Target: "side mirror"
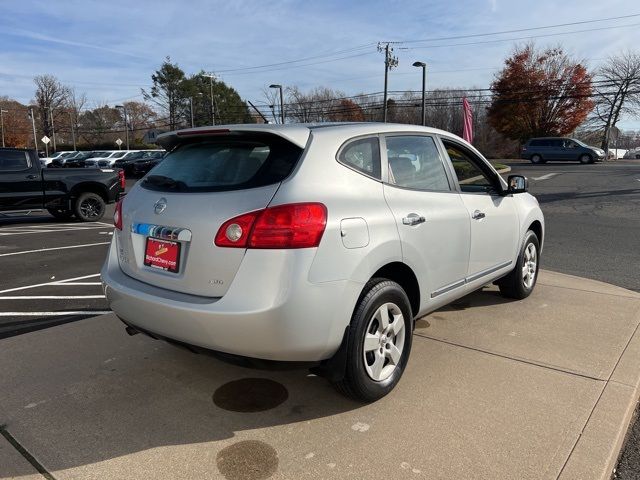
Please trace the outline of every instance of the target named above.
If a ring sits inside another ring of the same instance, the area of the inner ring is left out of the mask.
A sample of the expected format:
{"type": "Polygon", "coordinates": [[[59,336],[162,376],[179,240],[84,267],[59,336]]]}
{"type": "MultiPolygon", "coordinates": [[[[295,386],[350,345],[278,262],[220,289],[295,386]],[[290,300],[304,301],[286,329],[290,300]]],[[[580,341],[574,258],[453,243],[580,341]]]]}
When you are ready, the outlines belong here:
{"type": "Polygon", "coordinates": [[[528,180],[525,176],[519,175],[509,175],[507,180],[508,188],[507,193],[511,194],[524,193],[528,191],[528,180]]]}

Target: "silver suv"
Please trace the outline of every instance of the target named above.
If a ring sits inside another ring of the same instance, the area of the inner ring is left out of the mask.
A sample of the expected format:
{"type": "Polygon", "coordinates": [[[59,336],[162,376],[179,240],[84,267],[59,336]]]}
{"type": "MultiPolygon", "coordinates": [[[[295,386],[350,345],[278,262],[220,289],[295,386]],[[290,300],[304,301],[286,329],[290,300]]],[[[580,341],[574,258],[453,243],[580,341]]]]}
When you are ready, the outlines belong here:
{"type": "Polygon", "coordinates": [[[407,125],[364,123],[312,125],[242,125],[184,130],[162,135],[157,141],[170,153],[118,204],[114,218],[116,229],[102,276],[105,293],[112,310],[126,325],[130,335],[138,332],[227,358],[258,365],[276,361],[308,365],[337,385],[343,393],[364,401],[374,401],[391,391],[401,377],[409,357],[415,319],[494,281],[506,296],[521,299],[530,295],[536,283],[545,222],[536,199],[527,193],[526,178],[512,175],[506,183],[477,150],[456,136],[443,131],[407,125]]]}

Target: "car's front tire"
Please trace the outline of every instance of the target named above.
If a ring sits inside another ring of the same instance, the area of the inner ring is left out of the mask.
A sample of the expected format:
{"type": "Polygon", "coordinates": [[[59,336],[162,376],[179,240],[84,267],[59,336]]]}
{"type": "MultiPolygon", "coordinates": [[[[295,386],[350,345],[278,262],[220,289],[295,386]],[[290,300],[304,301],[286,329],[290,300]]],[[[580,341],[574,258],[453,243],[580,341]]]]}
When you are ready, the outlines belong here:
{"type": "Polygon", "coordinates": [[[400,380],[409,358],[412,343],[413,319],[410,303],[405,291],[398,283],[383,278],[374,278],[367,283],[359,299],[351,320],[347,350],[346,368],[344,378],[334,383],[337,389],[345,395],[363,402],[372,402],[388,394],[400,380]]]}
{"type": "Polygon", "coordinates": [[[536,164],[540,164],[545,163],[544,159],[540,156],[542,155],[535,154],[530,157],[530,159],[531,163],[536,164]]]}
{"type": "Polygon", "coordinates": [[[523,299],[529,296],[532,292],[537,281],[539,268],[540,250],[539,240],[535,232],[530,230],[525,234],[525,239],[517,260],[515,267],[509,274],[498,281],[498,285],[503,296],[516,299],[523,299]]]}

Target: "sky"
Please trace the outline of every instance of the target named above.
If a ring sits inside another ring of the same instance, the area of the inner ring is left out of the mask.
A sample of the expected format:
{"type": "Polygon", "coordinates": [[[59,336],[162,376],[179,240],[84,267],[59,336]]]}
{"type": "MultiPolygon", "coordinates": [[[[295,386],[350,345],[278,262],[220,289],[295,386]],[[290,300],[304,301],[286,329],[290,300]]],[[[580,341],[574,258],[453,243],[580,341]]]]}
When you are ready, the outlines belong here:
{"type": "MultiPolygon", "coordinates": [[[[567,52],[594,69],[609,56],[627,49],[640,49],[640,16],[529,31],[460,38],[467,36],[640,14],[638,0],[529,1],[513,0],[442,1],[398,0],[282,0],[224,0],[109,0],[1,0],[0,5],[0,93],[25,103],[34,97],[33,75],[54,74],[64,83],[88,95],[89,107],[142,99],[140,88],[149,88],[151,75],[168,55],[188,74],[203,70],[213,72],[239,92],[242,98],[265,105],[264,88],[273,83],[298,87],[304,91],[321,85],[350,94],[378,92],[383,90],[384,56],[376,50],[377,42],[396,41],[395,51],[399,64],[389,75],[389,90],[421,89],[421,72],[411,65],[415,61],[427,62],[428,88],[486,88],[516,44],[534,40],[539,47],[562,45],[567,52]]],[[[640,129],[640,119],[626,118],[618,125],[624,129],[640,129]]]]}

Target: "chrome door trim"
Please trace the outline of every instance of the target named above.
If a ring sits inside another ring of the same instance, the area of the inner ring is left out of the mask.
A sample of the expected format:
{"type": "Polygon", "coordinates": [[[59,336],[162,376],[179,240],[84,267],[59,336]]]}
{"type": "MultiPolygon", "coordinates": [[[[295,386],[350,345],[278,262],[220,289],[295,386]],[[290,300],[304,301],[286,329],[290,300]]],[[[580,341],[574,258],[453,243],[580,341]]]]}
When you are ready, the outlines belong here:
{"type": "Polygon", "coordinates": [[[477,273],[468,277],[464,279],[459,280],[451,284],[445,286],[431,293],[431,299],[455,289],[479,279],[483,277],[491,274],[499,270],[512,264],[512,261],[507,261],[495,266],[477,273]]]}
{"type": "Polygon", "coordinates": [[[466,283],[469,283],[481,278],[482,277],[488,275],[497,271],[512,264],[512,261],[507,261],[477,273],[466,278],[466,283]]]}
{"type": "Polygon", "coordinates": [[[448,292],[454,289],[462,286],[465,285],[466,281],[464,278],[453,283],[443,287],[431,293],[431,298],[434,298],[438,296],[448,292]]]}

